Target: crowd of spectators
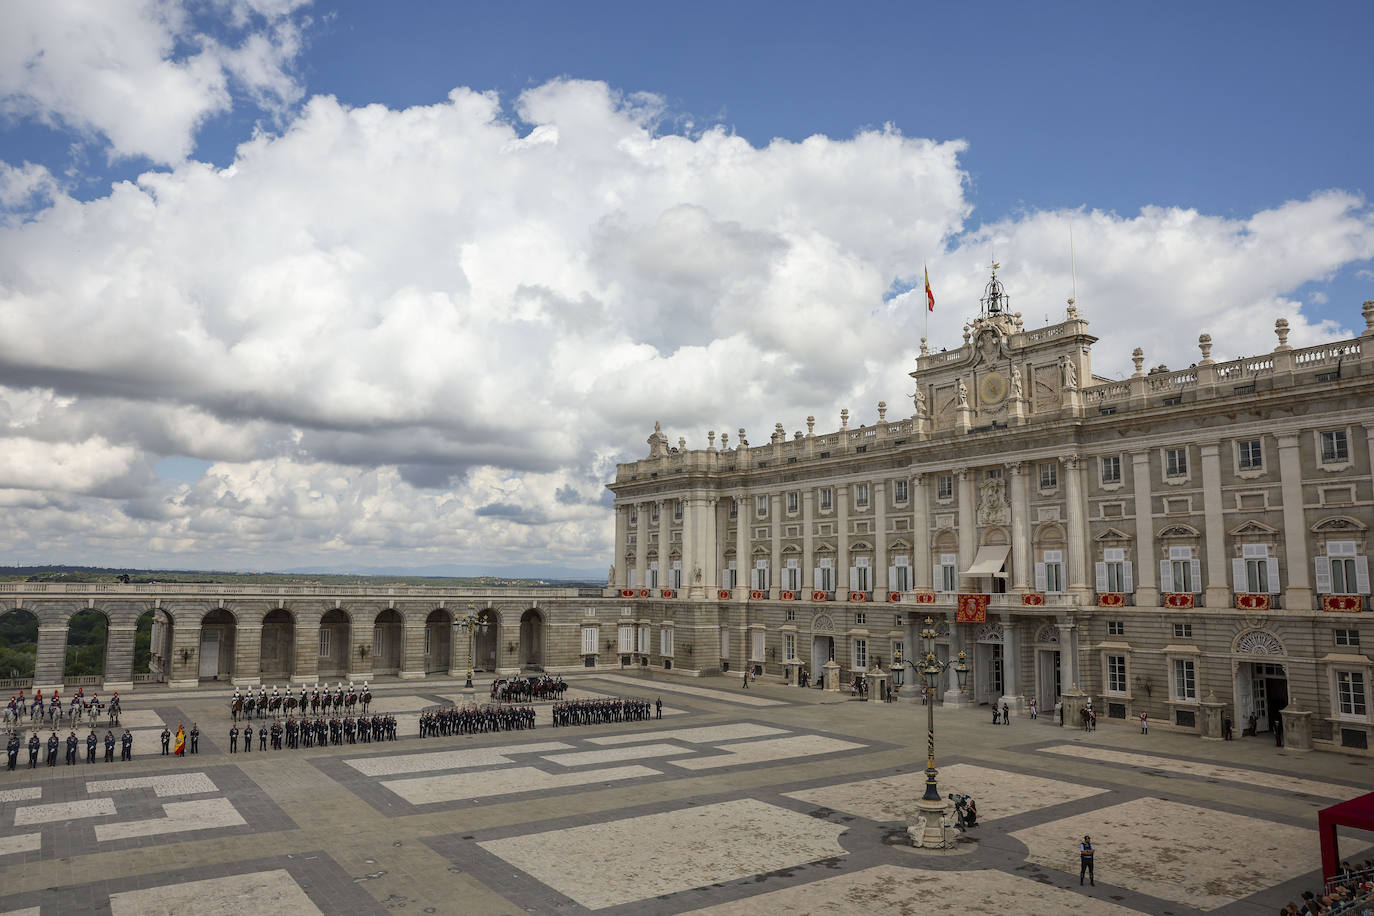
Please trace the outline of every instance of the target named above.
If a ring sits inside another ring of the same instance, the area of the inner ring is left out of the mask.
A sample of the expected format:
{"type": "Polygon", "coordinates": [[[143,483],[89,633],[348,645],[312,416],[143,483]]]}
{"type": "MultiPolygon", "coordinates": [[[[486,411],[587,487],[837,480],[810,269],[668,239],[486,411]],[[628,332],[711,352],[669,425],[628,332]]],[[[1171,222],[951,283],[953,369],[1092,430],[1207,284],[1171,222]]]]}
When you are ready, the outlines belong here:
{"type": "Polygon", "coordinates": [[[1280,916],[1311,916],[1317,914],[1347,914],[1351,916],[1374,916],[1374,860],[1366,860],[1362,863],[1343,862],[1340,873],[1332,880],[1327,881],[1323,893],[1303,892],[1301,903],[1288,903],[1280,912],[1280,916]]]}

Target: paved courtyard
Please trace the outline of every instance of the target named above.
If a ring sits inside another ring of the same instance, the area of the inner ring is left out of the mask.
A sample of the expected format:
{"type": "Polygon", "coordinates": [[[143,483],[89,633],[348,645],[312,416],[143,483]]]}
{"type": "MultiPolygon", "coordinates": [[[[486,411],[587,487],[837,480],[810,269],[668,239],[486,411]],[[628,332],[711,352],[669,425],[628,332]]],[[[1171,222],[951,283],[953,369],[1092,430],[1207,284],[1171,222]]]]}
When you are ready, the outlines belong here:
{"type": "MultiPolygon", "coordinates": [[[[1320,881],[1315,811],[1374,785],[1369,759],[1281,751],[1265,738],[1216,743],[1156,729],[1146,737],[1124,723],[1089,734],[1059,727],[1050,717],[993,727],[984,710],[936,710],[941,790],[975,796],[984,823],[954,852],[923,853],[898,843],[924,785],[925,709],[918,705],[857,702],[847,696],[761,683],[745,692],[736,679],[645,678],[619,673],[572,677],[571,697],[644,696],[665,701],[662,721],[553,729],[544,703],[535,730],[419,740],[416,725],[422,707],[462,697],[461,683],[448,679],[374,683],[378,709],[397,715],[403,741],[228,755],[227,688],[142,689],[126,698],[136,741],[134,762],[37,768],[0,773],[0,916],[68,914],[442,913],[501,914],[595,911],[610,914],[1084,913],[1269,914],[1320,881]],[[160,757],[157,736],[163,723],[201,725],[201,754],[181,759],[160,757]],[[1099,851],[1096,887],[1078,886],[1077,841],[1091,833],[1099,851]]],[[[1359,835],[1343,838],[1343,853],[1368,855],[1359,835]]]]}

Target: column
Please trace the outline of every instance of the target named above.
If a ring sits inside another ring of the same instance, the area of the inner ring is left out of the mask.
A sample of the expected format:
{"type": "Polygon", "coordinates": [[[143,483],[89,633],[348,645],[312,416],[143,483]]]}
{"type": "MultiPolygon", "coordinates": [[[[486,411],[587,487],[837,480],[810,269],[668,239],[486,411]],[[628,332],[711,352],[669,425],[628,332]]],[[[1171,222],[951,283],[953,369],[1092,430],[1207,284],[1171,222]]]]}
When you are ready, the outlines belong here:
{"type": "Polygon", "coordinates": [[[718,537],[719,498],[713,495],[703,498],[698,517],[700,524],[694,527],[694,531],[699,529],[697,558],[702,570],[702,581],[700,586],[703,591],[699,597],[714,596],[719,586],[720,578],[720,560],[722,553],[722,546],[718,537]]]}
{"type": "Polygon", "coordinates": [[[1072,618],[1067,618],[1067,622],[1057,622],[1056,626],[1059,632],[1060,667],[1061,679],[1061,693],[1079,687],[1076,662],[1077,658],[1076,647],[1076,626],[1072,618]]]}
{"type": "Polygon", "coordinates": [[[401,667],[399,677],[403,679],[422,679],[425,675],[426,662],[424,648],[426,624],[423,620],[419,625],[412,625],[409,619],[403,617],[401,667]]]}
{"type": "Polygon", "coordinates": [[[1153,531],[1152,486],[1148,452],[1142,450],[1131,454],[1134,501],[1136,556],[1133,570],[1136,589],[1136,605],[1141,606],[1159,607],[1160,597],[1158,578],[1158,561],[1156,555],[1153,531]]]}
{"type": "Polygon", "coordinates": [[[200,643],[201,639],[200,614],[198,609],[194,612],[173,618],[172,644],[168,664],[168,686],[172,688],[185,688],[198,686],[199,682],[200,643]],[[182,659],[183,649],[187,654],[186,660],[182,659]]]}
{"type": "Polygon", "coordinates": [[[1286,586],[1284,590],[1284,610],[1297,611],[1312,610],[1314,605],[1308,545],[1308,533],[1303,507],[1300,433],[1285,433],[1277,436],[1279,455],[1279,466],[1282,490],[1286,566],[1286,586]]]}
{"type": "Polygon", "coordinates": [[[1086,575],[1088,533],[1084,495],[1082,460],[1076,454],[1063,458],[1063,473],[1066,479],[1068,558],[1068,590],[1078,595],[1081,601],[1091,601],[1092,588],[1089,584],[1086,575]]]}
{"type": "Polygon", "coordinates": [[[636,548],[635,555],[636,571],[635,588],[643,588],[646,583],[649,516],[649,502],[636,503],[637,520],[636,525],[636,548]]]}
{"type": "Polygon", "coordinates": [[[1003,656],[1003,696],[999,699],[1013,711],[1019,711],[1023,700],[1019,684],[1019,677],[1021,664],[1020,653],[1021,640],[1016,618],[1012,613],[1002,614],[1003,638],[1002,650],[1003,656]]]}
{"type": "Polygon", "coordinates": [[[133,690],[133,660],[136,626],[120,625],[122,626],[109,625],[107,632],[107,643],[102,688],[107,691],[122,690],[127,692],[133,690]]]}
{"type": "Polygon", "coordinates": [[[814,587],[814,573],[815,559],[813,545],[814,511],[814,488],[807,487],[802,493],[803,547],[802,570],[802,594],[808,599],[814,587]]]}
{"type": "Polygon", "coordinates": [[[976,507],[975,484],[972,474],[968,468],[959,468],[957,472],[958,500],[958,531],[959,553],[958,584],[960,592],[971,592],[976,587],[973,581],[965,578],[962,573],[971,566],[975,554],[976,524],[976,507]]]}
{"type": "Polygon", "coordinates": [[[318,682],[319,643],[319,627],[321,612],[316,611],[306,614],[297,614],[295,626],[293,680],[299,683],[309,684],[318,682]]]}
{"type": "MultiPolygon", "coordinates": [[[[35,663],[34,688],[49,691],[62,686],[65,664],[65,655],[67,636],[67,626],[65,622],[61,624],[51,625],[40,624],[38,631],[38,639],[35,663]]],[[[34,613],[40,613],[36,608],[34,613]]]]}
{"type": "Polygon", "coordinates": [[[781,570],[783,493],[774,493],[769,497],[770,513],[770,534],[771,546],[769,583],[770,587],[768,593],[769,597],[775,597],[779,594],[782,577],[781,570]]]}
{"type": "Polygon", "coordinates": [[[658,572],[657,589],[663,589],[667,581],[667,574],[671,564],[671,509],[666,499],[657,499],[653,504],[657,509],[658,521],[655,526],[658,572]]]}
{"type": "Polygon", "coordinates": [[[629,507],[617,505],[615,509],[615,543],[612,561],[615,567],[615,573],[614,580],[608,583],[608,587],[618,589],[626,587],[628,576],[625,560],[627,550],[629,507]]]}
{"type": "Polygon", "coordinates": [[[874,509],[874,557],[873,562],[876,568],[872,571],[874,595],[885,601],[888,588],[887,508],[886,481],[879,478],[872,483],[872,494],[874,509]]]}
{"type": "Polygon", "coordinates": [[[944,704],[948,707],[960,707],[972,705],[972,685],[979,674],[975,669],[976,662],[975,653],[969,650],[972,644],[968,640],[968,625],[951,622],[949,632],[949,657],[950,665],[946,672],[948,678],[947,689],[944,695],[944,704]],[[958,654],[962,649],[968,653],[965,663],[969,668],[969,687],[959,690],[958,678],[955,668],[958,662],[958,654]]]}
{"type": "Polygon", "coordinates": [[[234,668],[232,674],[232,682],[236,685],[255,686],[261,684],[261,644],[263,611],[259,610],[250,614],[240,609],[234,640],[234,668]]]}
{"type": "Polygon", "coordinates": [[[931,580],[932,568],[928,498],[928,489],[925,484],[925,475],[915,474],[910,479],[911,502],[913,519],[912,524],[913,548],[913,586],[918,589],[929,589],[933,587],[931,580]]]}
{"type": "MultiPolygon", "coordinates": [[[[373,647],[375,618],[378,612],[376,608],[370,608],[362,613],[355,613],[350,630],[350,644],[345,666],[347,679],[353,681],[361,681],[372,678],[373,662],[372,651],[373,647]],[[366,656],[361,655],[359,651],[360,647],[366,647],[366,656]],[[365,618],[361,623],[358,618],[365,618]]],[[[498,660],[502,656],[498,647],[498,660]]]]}
{"type": "Polygon", "coordinates": [[[836,510],[837,552],[836,587],[837,595],[847,595],[849,584],[849,567],[850,563],[849,542],[849,518],[848,513],[850,484],[835,485],[836,510]]]}
{"type": "Polygon", "coordinates": [[[1014,592],[1024,593],[1032,590],[1034,583],[1029,574],[1032,567],[1030,560],[1031,533],[1026,476],[1022,462],[1011,462],[1005,465],[1010,484],[1011,508],[1012,580],[1011,585],[1014,592]]]}
{"type": "MultiPolygon", "coordinates": [[[[696,548],[695,538],[701,526],[694,514],[699,511],[700,499],[684,493],[680,498],[683,512],[682,523],[682,546],[681,550],[682,580],[679,586],[681,593],[678,597],[699,596],[700,590],[693,591],[695,586],[693,573],[700,555],[696,548]]],[[[661,546],[660,553],[664,553],[661,546]]]]}
{"type": "Polygon", "coordinates": [[[750,589],[753,563],[750,533],[752,529],[750,522],[754,507],[746,492],[741,490],[737,495],[736,540],[737,587],[734,592],[734,599],[740,602],[747,602],[750,589]]]}
{"type": "Polygon", "coordinates": [[[1200,445],[1205,522],[1207,584],[1205,589],[1207,606],[1211,608],[1227,608],[1231,606],[1230,573],[1227,553],[1220,476],[1219,442],[1200,445]]]}

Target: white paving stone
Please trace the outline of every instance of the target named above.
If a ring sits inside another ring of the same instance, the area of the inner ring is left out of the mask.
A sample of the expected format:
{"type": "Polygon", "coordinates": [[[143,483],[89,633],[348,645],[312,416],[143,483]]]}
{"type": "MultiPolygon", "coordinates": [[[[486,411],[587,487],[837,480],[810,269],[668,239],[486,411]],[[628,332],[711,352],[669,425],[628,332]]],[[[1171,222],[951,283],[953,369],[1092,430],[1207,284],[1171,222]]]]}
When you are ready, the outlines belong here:
{"type": "Polygon", "coordinates": [[[699,770],[817,755],[862,748],[867,745],[816,735],[797,735],[783,738],[768,739],[738,744],[720,746],[723,754],[670,762],[675,766],[690,770],[699,770]]]}
{"type": "MultiPolygon", "coordinates": [[[[980,821],[990,821],[1104,793],[1105,789],[969,764],[956,764],[939,768],[937,778],[942,796],[952,793],[967,793],[974,797],[978,807],[980,821]]],[[[785,796],[882,822],[913,822],[919,812],[915,804],[923,794],[926,778],[923,771],[820,787],[789,794],[785,796]]]]}
{"type": "Polygon", "coordinates": [[[412,804],[420,805],[593,784],[660,775],[660,771],[637,765],[551,774],[531,767],[517,767],[481,772],[462,773],[384,781],[382,785],[412,804]]]}
{"type": "Polygon", "coordinates": [[[589,909],[599,909],[845,855],[837,839],[847,829],[756,800],[746,799],[596,824],[481,842],[479,846],[589,909]]]}
{"type": "MultiPolygon", "coordinates": [[[[417,712],[428,706],[434,705],[433,701],[416,695],[379,696],[374,694],[374,698],[369,705],[368,712],[369,716],[376,714],[393,714],[401,712],[417,712]]],[[[357,706],[359,713],[362,706],[357,706]]]]}
{"type": "Polygon", "coordinates": [[[133,709],[121,711],[119,728],[115,730],[117,735],[121,733],[122,729],[155,728],[158,733],[165,724],[174,734],[177,722],[168,722],[152,710],[144,709],[133,709]]]}
{"type": "Polygon", "coordinates": [[[15,826],[53,822],[111,815],[116,813],[114,801],[109,798],[96,798],[21,807],[16,809],[14,821],[15,826]]]}
{"type": "Polygon", "coordinates": [[[93,794],[141,788],[152,788],[157,797],[167,797],[219,791],[211,779],[203,772],[188,773],[94,781],[87,781],[86,792],[93,794]]]}
{"type": "Polygon", "coordinates": [[[24,852],[37,851],[41,848],[41,833],[29,833],[0,837],[0,857],[24,852]]]}
{"type": "Polygon", "coordinates": [[[41,797],[42,789],[40,786],[34,786],[15,789],[0,790],[0,803],[7,802],[37,799],[41,797]]]}
{"type": "Polygon", "coordinates": [[[636,687],[635,696],[644,696],[662,691],[684,694],[706,699],[758,707],[785,705],[783,702],[754,695],[743,689],[736,693],[706,688],[702,688],[656,680],[652,681],[615,675],[595,675],[597,680],[629,685],[636,687]]]}
{"type": "Polygon", "coordinates": [[[101,842],[135,837],[154,836],[197,830],[238,826],[246,823],[227,797],[164,804],[165,817],[119,823],[101,824],[95,826],[96,839],[101,842]]]}
{"type": "Polygon", "coordinates": [[[254,914],[291,913],[295,916],[319,916],[321,912],[286,870],[276,870],[196,881],[111,894],[110,907],[112,916],[183,916],[192,912],[198,916],[250,916],[254,914]]]}
{"type": "Polygon", "coordinates": [[[40,916],[40,907],[31,907],[20,910],[7,911],[4,913],[0,913],[0,916],[40,916]]]}
{"type": "Polygon", "coordinates": [[[1091,835],[1096,851],[1097,876],[1109,883],[1208,911],[1309,872],[1321,858],[1317,831],[1154,798],[1143,798],[1012,832],[1011,836],[1028,846],[1028,860],[1076,875],[1079,869],[1078,842],[1084,834],[1091,835]]]}
{"type": "Polygon", "coordinates": [[[614,745],[665,740],[669,739],[697,744],[714,743],[742,739],[787,734],[786,730],[753,723],[726,724],[682,729],[649,731],[628,734],[592,737],[587,739],[588,743],[602,745],[614,745]]]}
{"type": "Polygon", "coordinates": [[[407,755],[350,759],[345,762],[365,776],[388,776],[419,772],[489,766],[513,763],[510,754],[540,754],[554,751],[571,750],[572,746],[559,742],[537,742],[524,745],[511,745],[441,751],[407,755]]]}
{"type": "Polygon", "coordinates": [[[668,744],[651,744],[609,748],[601,750],[579,752],[557,755],[546,755],[543,759],[567,767],[609,763],[627,760],[655,758],[671,756],[683,756],[695,753],[694,750],[668,744]]]}
{"type": "Polygon", "coordinates": [[[1211,763],[1205,763],[1115,750],[1091,745],[1070,744],[1052,746],[1041,749],[1047,752],[1082,759],[1127,765],[1270,788],[1341,800],[1349,799],[1361,794],[1360,790],[1347,786],[1211,763]]]}
{"type": "Polygon", "coordinates": [[[799,916],[803,914],[843,914],[847,916],[886,916],[909,913],[983,914],[987,916],[1073,914],[1089,916],[1139,916],[1138,912],[1086,895],[993,870],[963,871],[930,870],[883,865],[856,872],[692,911],[690,916],[799,916]]]}

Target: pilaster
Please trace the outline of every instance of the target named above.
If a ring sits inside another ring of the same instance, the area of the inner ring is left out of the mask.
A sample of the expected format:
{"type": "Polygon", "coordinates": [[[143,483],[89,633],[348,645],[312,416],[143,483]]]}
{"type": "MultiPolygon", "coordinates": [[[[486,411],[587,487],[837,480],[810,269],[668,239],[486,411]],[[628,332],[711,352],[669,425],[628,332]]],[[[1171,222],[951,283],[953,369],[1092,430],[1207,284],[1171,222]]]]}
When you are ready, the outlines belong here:
{"type": "Polygon", "coordinates": [[[930,581],[932,570],[931,551],[930,547],[929,496],[924,474],[914,474],[910,479],[911,502],[913,517],[912,526],[913,548],[913,584],[918,589],[929,589],[934,584],[930,581]]]}
{"type": "Polygon", "coordinates": [[[403,679],[419,679],[425,676],[425,659],[424,648],[426,624],[414,625],[406,624],[403,628],[403,636],[401,666],[399,677],[403,679]]]}
{"type": "Polygon", "coordinates": [[[886,600],[885,595],[889,587],[888,580],[887,483],[884,479],[874,480],[872,485],[874,505],[874,559],[873,582],[875,595],[885,596],[880,600],[886,600]]]}
{"type": "Polygon", "coordinates": [[[849,500],[851,484],[844,484],[835,486],[837,545],[835,579],[835,586],[837,593],[847,592],[849,585],[848,570],[850,563],[849,530],[849,500]]]}
{"type": "Polygon", "coordinates": [[[50,691],[54,688],[61,688],[64,674],[67,627],[65,623],[61,625],[39,625],[33,684],[35,688],[50,691]]]}
{"type": "Polygon", "coordinates": [[[975,587],[973,581],[962,574],[970,567],[974,558],[977,531],[976,526],[976,508],[975,485],[972,472],[967,467],[957,469],[958,507],[958,538],[959,552],[958,583],[960,592],[970,591],[975,587]]]}
{"type": "Polygon", "coordinates": [[[628,571],[625,567],[628,539],[628,526],[629,508],[625,506],[616,506],[614,510],[615,526],[615,543],[612,561],[615,569],[615,574],[612,581],[608,582],[609,587],[619,590],[627,586],[628,571]]]}
{"type": "Polygon", "coordinates": [[[649,502],[642,502],[637,504],[636,535],[636,550],[635,555],[636,573],[634,585],[638,589],[646,587],[647,565],[647,555],[649,535],[649,502]]]}
{"type": "Polygon", "coordinates": [[[733,596],[736,601],[742,603],[747,602],[752,581],[753,558],[751,537],[752,527],[751,523],[755,508],[746,490],[736,494],[737,503],[736,524],[736,549],[737,583],[733,596]]]}
{"type": "Polygon", "coordinates": [[[136,626],[112,626],[107,629],[107,646],[102,685],[102,689],[109,691],[119,690],[128,692],[133,690],[133,661],[136,626]]]}
{"type": "Polygon", "coordinates": [[[1031,541],[1027,484],[1024,468],[1021,462],[1009,462],[1005,467],[1010,482],[1011,502],[1012,586],[1013,591],[1023,593],[1031,589],[1032,583],[1028,581],[1028,571],[1031,567],[1029,558],[1031,541]]]}
{"type": "Polygon", "coordinates": [[[774,493],[769,496],[770,516],[770,557],[769,588],[768,593],[769,597],[775,597],[779,595],[782,579],[782,562],[781,558],[782,538],[783,493],[774,493]]]}
{"type": "Polygon", "coordinates": [[[809,595],[814,587],[814,567],[815,563],[813,530],[814,526],[814,489],[808,486],[802,492],[803,538],[802,583],[802,595],[809,595]]]}
{"type": "Polygon", "coordinates": [[[1066,494],[1068,525],[1068,591],[1084,602],[1091,602],[1092,590],[1086,578],[1087,533],[1086,511],[1082,478],[1082,460],[1076,455],[1068,455],[1063,460],[1063,472],[1066,482],[1066,494]]]}
{"type": "Polygon", "coordinates": [[[1148,451],[1131,452],[1134,504],[1136,559],[1134,566],[1136,605],[1151,607],[1158,606],[1160,602],[1160,591],[1158,581],[1158,566],[1154,543],[1151,480],[1148,451]]]}
{"type": "Polygon", "coordinates": [[[1229,572],[1221,488],[1219,443],[1204,443],[1200,447],[1205,522],[1207,581],[1205,592],[1207,607],[1212,608],[1225,608],[1231,605],[1231,591],[1229,585],[1229,572]]]}
{"type": "Polygon", "coordinates": [[[1286,567],[1286,584],[1283,607],[1289,611],[1311,611],[1314,603],[1308,547],[1308,533],[1303,506],[1302,475],[1300,444],[1300,434],[1295,432],[1277,435],[1282,494],[1286,567]]]}

